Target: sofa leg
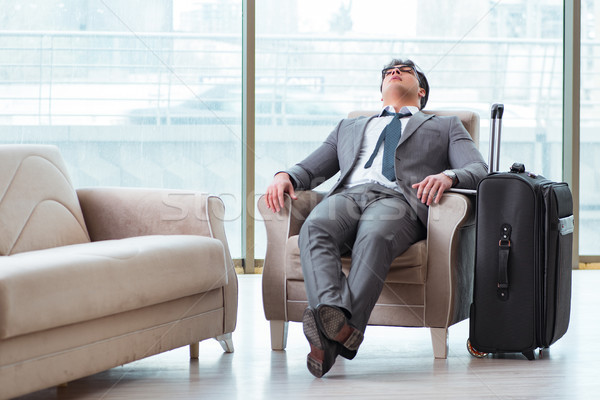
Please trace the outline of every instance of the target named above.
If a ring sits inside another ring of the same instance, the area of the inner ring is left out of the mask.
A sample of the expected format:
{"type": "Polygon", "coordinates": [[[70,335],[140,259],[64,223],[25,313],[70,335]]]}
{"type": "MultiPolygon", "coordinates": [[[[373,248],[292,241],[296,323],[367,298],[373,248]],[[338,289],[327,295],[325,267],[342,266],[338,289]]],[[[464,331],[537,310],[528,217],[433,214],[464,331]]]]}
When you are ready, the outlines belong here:
{"type": "Polygon", "coordinates": [[[199,343],[193,343],[189,345],[190,354],[190,358],[193,359],[198,359],[199,357],[199,343]]]}
{"type": "Polygon", "coordinates": [[[218,341],[225,352],[230,353],[234,352],[234,348],[232,338],[232,333],[225,333],[227,334],[220,335],[215,338],[218,341]]]}
{"type": "Polygon", "coordinates": [[[270,323],[271,340],[271,344],[272,350],[284,350],[287,344],[288,328],[289,323],[287,321],[275,320],[271,320],[270,323]]]}
{"type": "Polygon", "coordinates": [[[430,328],[433,347],[434,357],[437,359],[447,359],[448,343],[448,328],[430,328]]]}

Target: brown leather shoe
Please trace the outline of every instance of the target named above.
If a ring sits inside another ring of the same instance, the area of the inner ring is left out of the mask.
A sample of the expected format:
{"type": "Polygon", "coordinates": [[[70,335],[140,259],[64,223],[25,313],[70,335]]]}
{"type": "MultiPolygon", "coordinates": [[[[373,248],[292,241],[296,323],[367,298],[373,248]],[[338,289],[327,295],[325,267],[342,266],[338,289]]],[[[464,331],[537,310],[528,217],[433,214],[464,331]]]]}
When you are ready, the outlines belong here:
{"type": "Polygon", "coordinates": [[[342,344],[338,343],[337,342],[338,350],[338,354],[344,358],[351,360],[356,356],[357,352],[357,350],[350,350],[345,348],[342,344]]]}
{"type": "Polygon", "coordinates": [[[303,316],[303,330],[306,337],[310,344],[311,350],[307,357],[307,368],[314,376],[320,378],[330,370],[333,365],[338,354],[338,344],[326,338],[319,329],[317,323],[315,310],[310,307],[305,309],[303,316]]]}
{"type": "Polygon", "coordinates": [[[343,311],[338,307],[322,304],[317,306],[316,314],[317,318],[317,324],[321,332],[329,339],[339,343],[345,351],[340,351],[340,354],[346,358],[352,359],[364,338],[364,334],[349,323],[343,311]]]}

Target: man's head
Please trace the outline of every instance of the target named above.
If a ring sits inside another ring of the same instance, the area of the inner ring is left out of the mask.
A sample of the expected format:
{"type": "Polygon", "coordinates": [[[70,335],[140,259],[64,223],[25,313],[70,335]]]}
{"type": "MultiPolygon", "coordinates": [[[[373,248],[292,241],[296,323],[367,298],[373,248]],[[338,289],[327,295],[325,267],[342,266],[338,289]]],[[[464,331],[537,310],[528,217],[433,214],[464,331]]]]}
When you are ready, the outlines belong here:
{"type": "Polygon", "coordinates": [[[425,76],[412,60],[393,59],[391,62],[386,65],[382,71],[382,77],[380,89],[383,93],[384,83],[387,85],[391,81],[406,74],[411,75],[415,81],[415,85],[414,89],[420,88],[419,92],[420,102],[420,109],[424,109],[428,99],[429,93],[429,87],[428,82],[425,76]]]}

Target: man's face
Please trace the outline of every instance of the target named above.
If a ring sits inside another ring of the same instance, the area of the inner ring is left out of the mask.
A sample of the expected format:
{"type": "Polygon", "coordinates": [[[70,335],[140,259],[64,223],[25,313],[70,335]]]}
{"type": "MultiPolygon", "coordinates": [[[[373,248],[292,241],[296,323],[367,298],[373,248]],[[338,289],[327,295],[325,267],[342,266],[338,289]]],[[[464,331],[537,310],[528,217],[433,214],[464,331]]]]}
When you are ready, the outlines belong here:
{"type": "Polygon", "coordinates": [[[425,90],[419,87],[419,80],[415,69],[411,66],[399,64],[382,70],[382,76],[383,80],[382,87],[382,93],[393,87],[401,88],[404,92],[413,93],[419,93],[420,97],[424,96],[425,90]]]}

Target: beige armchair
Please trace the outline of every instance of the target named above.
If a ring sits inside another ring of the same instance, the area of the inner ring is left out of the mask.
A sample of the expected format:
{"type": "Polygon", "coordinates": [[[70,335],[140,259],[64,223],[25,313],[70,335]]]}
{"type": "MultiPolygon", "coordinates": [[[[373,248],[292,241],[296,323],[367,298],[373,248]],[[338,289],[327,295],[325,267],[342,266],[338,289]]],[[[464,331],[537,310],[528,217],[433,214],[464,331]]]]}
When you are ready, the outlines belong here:
{"type": "MultiPolygon", "coordinates": [[[[383,290],[369,319],[369,325],[376,325],[430,328],[435,358],[447,358],[448,327],[468,317],[472,294],[475,240],[475,216],[474,203],[468,194],[456,192],[446,192],[438,205],[430,206],[427,228],[429,233],[426,239],[415,244],[393,262],[385,282],[383,290]]],[[[308,306],[299,255],[298,234],[303,222],[313,208],[322,198],[323,194],[313,191],[297,192],[298,199],[294,201],[287,195],[284,208],[277,214],[267,209],[264,197],[259,198],[258,207],[266,223],[267,245],[262,281],[263,289],[263,305],[266,319],[270,321],[272,350],[283,350],[286,346],[288,321],[302,321],[303,310],[308,306]]],[[[469,111],[445,111],[428,111],[440,115],[457,115],[478,145],[479,115],[469,111]]],[[[371,111],[358,111],[350,113],[351,117],[376,114],[371,111]]],[[[347,275],[350,263],[350,258],[343,258],[343,268],[347,275]]]]}

